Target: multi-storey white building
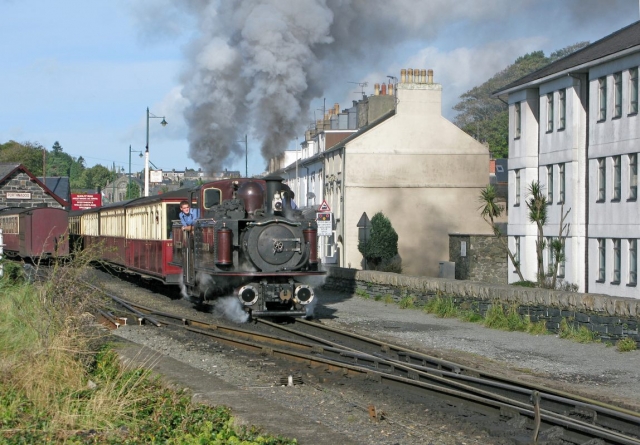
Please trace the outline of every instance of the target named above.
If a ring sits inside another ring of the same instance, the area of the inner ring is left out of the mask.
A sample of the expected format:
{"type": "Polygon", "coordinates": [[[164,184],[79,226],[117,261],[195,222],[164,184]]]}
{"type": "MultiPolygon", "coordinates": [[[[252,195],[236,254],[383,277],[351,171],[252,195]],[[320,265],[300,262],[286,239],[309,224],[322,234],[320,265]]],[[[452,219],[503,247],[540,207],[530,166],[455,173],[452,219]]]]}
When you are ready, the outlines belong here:
{"type": "MultiPolygon", "coordinates": [[[[547,244],[558,235],[563,214],[570,231],[565,245],[565,261],[559,265],[559,276],[568,283],[577,284],[580,291],[639,298],[637,287],[637,252],[640,235],[640,205],[637,198],[637,168],[640,149],[640,118],[638,114],[638,69],[640,65],[640,21],[625,28],[508,85],[495,95],[508,95],[509,111],[509,184],[508,223],[509,245],[519,261],[525,279],[536,281],[537,259],[535,244],[537,237],[536,225],[529,221],[527,204],[529,184],[538,180],[548,200],[548,221],[544,228],[547,244]]],[[[544,262],[546,272],[555,261],[550,249],[546,248],[544,262]]],[[[513,282],[519,279],[511,266],[508,281],[513,282]]]]}

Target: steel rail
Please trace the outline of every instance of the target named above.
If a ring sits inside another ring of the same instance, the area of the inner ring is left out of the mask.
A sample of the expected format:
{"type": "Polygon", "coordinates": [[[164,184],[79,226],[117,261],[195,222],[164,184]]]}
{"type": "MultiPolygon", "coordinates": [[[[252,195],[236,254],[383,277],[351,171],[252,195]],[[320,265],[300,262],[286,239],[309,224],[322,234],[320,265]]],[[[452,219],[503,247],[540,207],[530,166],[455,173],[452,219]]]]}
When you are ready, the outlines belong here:
{"type": "Polygon", "coordinates": [[[258,322],[293,335],[301,336],[318,343],[340,348],[346,348],[340,343],[326,339],[328,333],[349,343],[356,343],[368,349],[370,355],[410,367],[417,371],[440,374],[452,379],[462,380],[481,388],[492,387],[511,397],[517,394],[521,394],[520,401],[524,396],[531,400],[535,392],[540,399],[541,404],[544,400],[547,409],[560,413],[569,411],[575,414],[592,418],[593,422],[605,427],[611,428],[635,435],[640,431],[640,413],[635,412],[598,401],[542,386],[472,370],[464,366],[371,338],[303,320],[296,320],[296,326],[310,327],[324,335],[314,335],[295,328],[280,325],[264,320],[258,320],[258,322]]]}
{"type": "MultiPolygon", "coordinates": [[[[507,379],[488,381],[483,378],[462,374],[464,367],[437,359],[438,362],[445,362],[452,371],[417,365],[386,357],[379,354],[362,353],[326,339],[262,320],[260,322],[298,336],[302,336],[316,343],[305,343],[239,328],[212,324],[169,314],[129,302],[125,302],[129,308],[174,320],[179,323],[167,323],[181,326],[192,332],[215,338],[219,342],[288,360],[301,361],[311,366],[323,366],[331,370],[345,369],[347,374],[357,373],[380,382],[417,385],[432,392],[462,399],[474,405],[481,413],[488,407],[529,417],[538,427],[542,421],[548,426],[558,426],[580,436],[577,441],[595,437],[612,441],[617,444],[640,445],[639,439],[589,423],[540,407],[540,394],[535,390],[506,384],[507,379]],[[513,394],[529,395],[529,401],[515,399],[471,385],[469,383],[480,383],[484,386],[495,387],[508,390],[513,394]],[[346,363],[347,358],[354,363],[346,363]]],[[[409,351],[401,348],[354,334],[357,338],[365,341],[370,345],[376,345],[381,350],[409,351]]],[[[577,406],[590,410],[595,408],[584,402],[551,394],[545,396],[557,398],[566,405],[577,406]]],[[[598,406],[599,414],[620,415],[617,410],[610,411],[598,406]]],[[[627,420],[634,422],[639,418],[631,416],[627,420]]],[[[116,297],[119,303],[124,301],[116,297]]]]}

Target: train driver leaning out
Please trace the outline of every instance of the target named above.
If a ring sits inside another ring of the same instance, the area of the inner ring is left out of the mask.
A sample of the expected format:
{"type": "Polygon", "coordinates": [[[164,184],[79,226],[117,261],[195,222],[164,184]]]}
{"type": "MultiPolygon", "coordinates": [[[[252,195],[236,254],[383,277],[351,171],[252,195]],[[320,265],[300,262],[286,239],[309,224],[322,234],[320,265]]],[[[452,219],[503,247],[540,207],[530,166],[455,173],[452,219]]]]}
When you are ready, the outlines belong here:
{"type": "Polygon", "coordinates": [[[182,226],[182,231],[191,231],[193,227],[194,222],[199,218],[199,209],[191,209],[189,202],[185,200],[180,202],[180,208],[181,212],[179,216],[182,226]]]}

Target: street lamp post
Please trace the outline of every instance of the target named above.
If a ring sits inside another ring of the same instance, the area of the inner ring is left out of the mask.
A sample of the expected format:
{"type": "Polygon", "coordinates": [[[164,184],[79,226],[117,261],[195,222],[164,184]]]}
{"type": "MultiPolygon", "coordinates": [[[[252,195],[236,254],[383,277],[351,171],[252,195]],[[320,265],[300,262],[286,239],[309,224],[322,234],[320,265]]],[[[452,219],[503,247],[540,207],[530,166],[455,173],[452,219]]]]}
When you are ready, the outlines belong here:
{"type": "Polygon", "coordinates": [[[163,119],[160,123],[163,127],[167,125],[167,121],[166,121],[164,116],[157,116],[149,112],[149,108],[147,106],[146,113],[146,138],[145,161],[145,197],[149,196],[149,120],[153,118],[163,119]]]}
{"type": "Polygon", "coordinates": [[[245,135],[245,138],[242,140],[236,142],[244,142],[245,146],[245,177],[248,177],[248,135],[245,135]]]}
{"type": "Polygon", "coordinates": [[[140,150],[132,150],[130,144],[129,149],[129,175],[127,189],[126,195],[128,200],[129,199],[131,198],[130,194],[131,186],[131,153],[134,152],[140,153],[138,157],[143,157],[142,151],[140,150]]]}

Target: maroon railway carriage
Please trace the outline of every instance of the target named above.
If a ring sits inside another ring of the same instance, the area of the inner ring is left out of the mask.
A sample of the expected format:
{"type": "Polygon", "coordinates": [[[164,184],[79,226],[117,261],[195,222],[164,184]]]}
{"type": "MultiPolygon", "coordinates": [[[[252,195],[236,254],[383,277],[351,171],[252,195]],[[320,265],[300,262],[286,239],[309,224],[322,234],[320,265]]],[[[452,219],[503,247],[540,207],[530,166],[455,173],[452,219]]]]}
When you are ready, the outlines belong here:
{"type": "Polygon", "coordinates": [[[69,254],[68,233],[68,213],[65,209],[45,207],[33,207],[31,208],[5,208],[0,211],[0,227],[3,233],[4,253],[9,257],[17,257],[34,259],[47,259],[55,257],[65,257],[69,254]]]}
{"type": "Polygon", "coordinates": [[[189,194],[187,188],[154,196],[140,198],[71,214],[69,227],[74,242],[80,238],[84,249],[94,249],[100,258],[118,269],[136,273],[142,276],[159,280],[165,283],[178,284],[181,277],[181,268],[173,263],[173,250],[172,227],[173,221],[179,218],[179,202],[188,198],[189,194]]]}
{"type": "Polygon", "coordinates": [[[200,212],[200,218],[195,223],[193,232],[183,232],[179,222],[173,225],[174,253],[174,264],[182,266],[183,280],[189,294],[202,296],[207,299],[227,294],[232,290],[239,299],[245,310],[255,316],[303,316],[307,314],[306,308],[314,299],[312,286],[302,282],[308,278],[326,273],[318,270],[317,247],[317,226],[314,212],[306,213],[291,208],[291,191],[279,177],[268,177],[263,180],[245,178],[220,180],[202,185],[191,191],[189,200],[200,212]]]}

